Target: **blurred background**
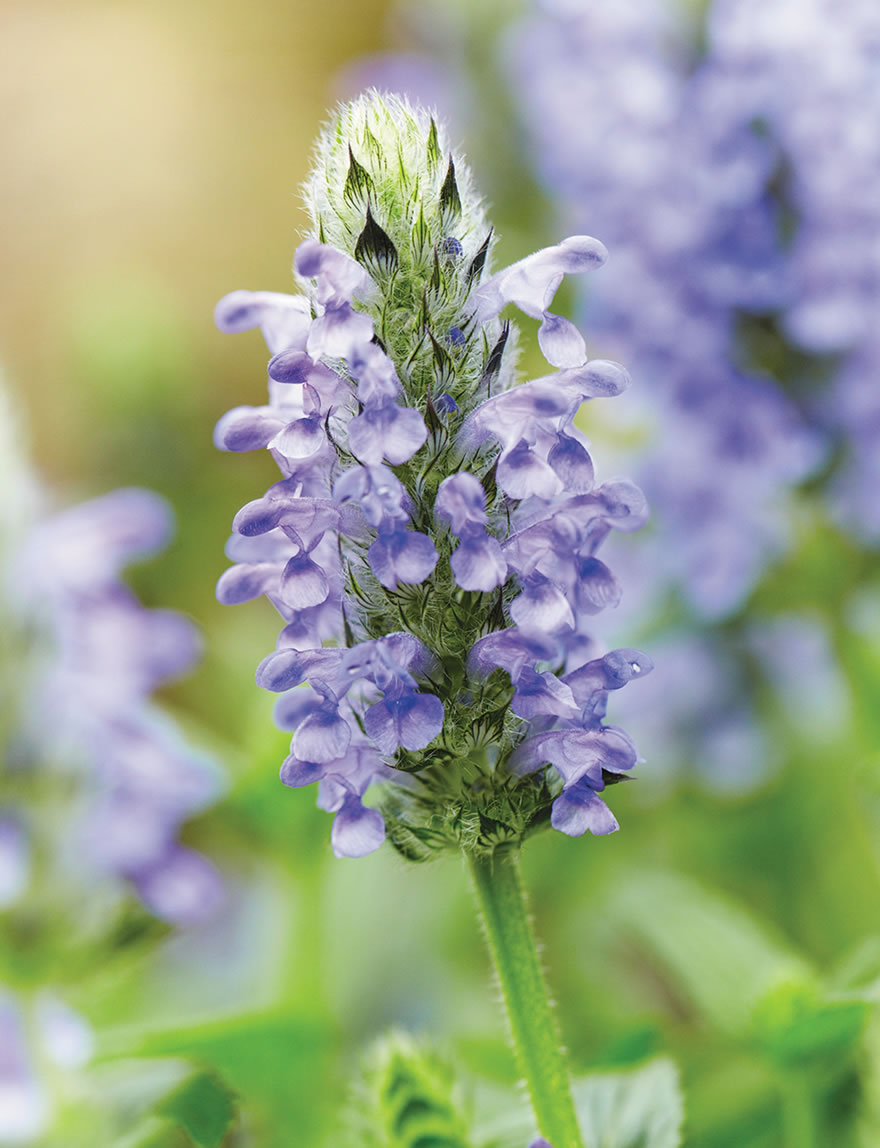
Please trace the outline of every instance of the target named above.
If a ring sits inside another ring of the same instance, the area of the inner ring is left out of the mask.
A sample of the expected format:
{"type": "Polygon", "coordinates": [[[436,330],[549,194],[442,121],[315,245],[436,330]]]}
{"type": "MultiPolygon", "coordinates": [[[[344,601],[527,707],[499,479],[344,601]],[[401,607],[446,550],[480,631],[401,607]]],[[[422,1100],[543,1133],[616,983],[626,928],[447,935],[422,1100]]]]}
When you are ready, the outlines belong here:
{"type": "MultiPolygon", "coordinates": [[[[612,562],[625,588],[622,606],[596,622],[599,641],[647,649],[658,668],[611,710],[645,755],[638,782],[611,794],[622,832],[604,839],[538,835],[523,852],[524,871],[574,1071],[624,1071],[660,1055],[676,1059],[686,1100],[685,1143],[705,1148],[880,1144],[880,1029],[872,1014],[880,980],[880,526],[874,480],[880,429],[875,322],[880,301],[879,22],[872,3],[721,2],[572,0],[394,5],[389,1],[239,4],[9,1],[2,7],[0,368],[16,414],[13,448],[26,454],[53,509],[132,485],[164,495],[178,523],[171,544],[124,575],[145,606],[183,612],[200,628],[205,655],[190,675],[161,688],[157,698],[218,777],[214,803],[187,822],[182,838],[214,865],[224,890],[220,907],[194,924],[154,923],[136,903],[72,948],[38,914],[84,915],[88,885],[51,907],[7,910],[0,975],[0,1038],[27,1051],[0,1057],[0,1100],[29,1104],[20,1080],[48,1072],[44,1115],[0,1141],[70,1147],[131,1136],[192,1063],[214,1072],[239,1097],[229,1144],[337,1144],[347,1088],[365,1045],[393,1025],[439,1042],[467,1079],[482,1143],[526,1145],[529,1119],[501,1129],[497,1117],[516,1085],[463,867],[456,858],[409,866],[388,848],[360,861],[333,860],[327,815],[276,779],[287,744],[253,678],[255,663],[276,644],[277,618],[264,600],[228,609],[213,599],[232,514],[276,479],[271,457],[218,453],[211,430],[229,407],[263,402],[265,352],[258,334],[224,337],[213,328],[213,303],[233,288],[291,290],[291,255],[307,223],[298,198],[316,133],[333,102],[372,83],[428,100],[449,120],[492,207],[502,265],[570,233],[595,233],[612,253],[588,294],[567,283],[556,308],[581,320],[591,352],[626,362],[635,380],[626,398],[582,414],[601,472],[636,474],[656,511],[652,527],[620,544],[612,562]],[[73,1010],[89,1050],[52,1066],[4,1015],[7,1000],[35,999],[49,987],[73,1010]]],[[[29,480],[11,474],[0,496],[14,504],[29,480]]],[[[20,800],[14,780],[0,806],[20,800]]]]}

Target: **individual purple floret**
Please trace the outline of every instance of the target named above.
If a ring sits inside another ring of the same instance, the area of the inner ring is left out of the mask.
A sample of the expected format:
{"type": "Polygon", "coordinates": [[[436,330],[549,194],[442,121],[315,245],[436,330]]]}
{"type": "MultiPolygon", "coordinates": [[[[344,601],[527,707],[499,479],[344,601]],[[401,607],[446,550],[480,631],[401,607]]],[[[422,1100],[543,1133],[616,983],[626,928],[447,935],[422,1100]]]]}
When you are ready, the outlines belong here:
{"type": "Polygon", "coordinates": [[[630,379],[619,364],[590,359],[575,325],[549,310],[564,275],[599,269],[608,253],[589,236],[574,236],[490,274],[491,235],[462,159],[446,152],[433,119],[396,99],[372,95],[345,106],[319,144],[317,166],[306,191],[316,233],[299,244],[294,261],[301,297],[235,291],[217,305],[217,325],[225,332],[260,327],[269,346],[269,403],[232,411],[219,421],[215,440],[224,450],[269,449],[283,479],[236,515],[228,554],[236,564],[219,579],[218,598],[230,604],[265,594],[285,620],[277,646],[256,671],[258,684],[280,694],[276,720],[294,735],[280,777],[291,788],[319,783],[319,805],[335,814],[331,840],[337,856],[361,856],[377,848],[387,835],[409,857],[448,843],[490,851],[500,842],[520,839],[551,805],[553,825],[571,835],[611,832],[618,824],[598,794],[639,760],[626,734],[603,724],[608,693],[652,668],[647,657],[626,649],[593,663],[584,658],[586,618],[620,596],[613,574],[595,554],[611,530],[636,531],[648,517],[644,497],[626,480],[597,482],[586,439],[573,423],[583,401],[622,393],[630,379]],[[512,387],[512,325],[500,313],[511,304],[540,321],[539,344],[553,374],[512,387]],[[373,782],[383,782],[379,807],[364,800],[373,782]],[[481,833],[465,841],[478,810],[481,833]]]}
{"type": "Polygon", "coordinates": [[[200,652],[197,634],[189,621],[175,612],[145,608],[121,580],[121,569],[132,561],[150,555],[166,543],[172,522],[164,500],[145,490],[123,489],[42,520],[32,531],[14,571],[17,590],[44,637],[44,665],[35,684],[27,737],[31,755],[79,774],[78,806],[70,826],[70,855],[131,882],[150,912],[173,922],[189,922],[213,911],[220,895],[219,876],[209,860],[178,843],[182,823],[216,799],[219,787],[215,766],[185,743],[175,725],[150,701],[153,690],[190,668],[200,652]]]}

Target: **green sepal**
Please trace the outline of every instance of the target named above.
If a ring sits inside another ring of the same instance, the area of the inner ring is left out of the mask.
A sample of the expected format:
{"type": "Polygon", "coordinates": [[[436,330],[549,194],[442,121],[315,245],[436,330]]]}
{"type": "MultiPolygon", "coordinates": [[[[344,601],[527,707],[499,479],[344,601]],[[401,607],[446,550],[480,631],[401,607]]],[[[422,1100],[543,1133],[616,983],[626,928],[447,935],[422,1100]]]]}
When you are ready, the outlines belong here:
{"type": "Polygon", "coordinates": [[[491,227],[485,239],[470,263],[467,274],[467,280],[468,288],[479,282],[485,266],[493,234],[491,227]]]}
{"type": "Polygon", "coordinates": [[[428,162],[431,167],[435,167],[440,162],[441,154],[439,143],[437,126],[433,116],[430,121],[430,126],[427,141],[427,156],[428,162]]]}
{"type": "Polygon", "coordinates": [[[420,203],[418,217],[412,231],[412,248],[414,257],[419,260],[430,242],[430,232],[424,217],[424,210],[420,203]]]}
{"type": "Polygon", "coordinates": [[[440,203],[444,221],[448,224],[456,221],[461,217],[462,206],[455,175],[454,159],[450,155],[446,176],[440,192],[440,203]]]}
{"type": "Polygon", "coordinates": [[[356,243],[354,253],[355,258],[372,272],[390,274],[397,268],[399,261],[397,250],[392,240],[374,218],[368,203],[365,224],[356,243]]]}
{"type": "Polygon", "coordinates": [[[373,188],[373,182],[367,170],[357,161],[349,144],[348,152],[349,156],[349,167],[344,186],[343,194],[344,200],[353,207],[357,207],[369,202],[369,197],[373,188]]]}
{"type": "Polygon", "coordinates": [[[510,321],[505,321],[502,327],[501,334],[487,357],[486,364],[479,385],[486,388],[488,395],[493,384],[500,375],[503,355],[510,334],[510,321]]]}

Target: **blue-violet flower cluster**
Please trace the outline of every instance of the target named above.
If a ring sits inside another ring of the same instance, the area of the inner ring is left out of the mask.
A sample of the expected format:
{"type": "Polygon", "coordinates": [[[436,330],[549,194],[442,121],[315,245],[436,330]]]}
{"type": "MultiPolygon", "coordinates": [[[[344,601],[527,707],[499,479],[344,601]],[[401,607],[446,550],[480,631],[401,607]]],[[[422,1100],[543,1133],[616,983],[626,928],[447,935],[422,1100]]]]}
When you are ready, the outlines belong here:
{"type": "Polygon", "coordinates": [[[226,451],[269,449],[281,469],[281,480],[236,514],[228,554],[235,564],[219,579],[218,598],[228,604],[266,595],[285,620],[276,649],[258,667],[257,683],[280,694],[276,720],[294,735],[280,777],[290,787],[319,783],[319,805],[335,814],[331,839],[337,856],[360,856],[378,848],[387,834],[402,853],[417,859],[449,844],[488,852],[547,820],[569,835],[612,832],[618,823],[599,795],[639,760],[628,734],[604,722],[608,694],[651,668],[646,656],[624,649],[590,660],[586,625],[590,615],[619,599],[619,584],[596,553],[611,530],[635,531],[647,518],[644,497],[628,480],[597,483],[587,444],[573,421],[583,401],[620,394],[629,378],[618,363],[590,359],[574,324],[549,309],[563,276],[601,268],[607,253],[597,239],[575,235],[490,275],[492,235],[464,162],[450,153],[433,118],[398,99],[371,94],[343,107],[321,138],[305,196],[315,232],[298,246],[293,264],[302,295],[236,291],[219,302],[215,318],[224,332],[261,328],[270,352],[268,404],[231,410],[218,423],[215,442],[226,451]],[[500,316],[509,303],[539,321],[538,343],[552,371],[513,387],[514,328],[500,316]],[[379,809],[362,801],[373,782],[383,782],[379,809]]]}
{"type": "MultiPolygon", "coordinates": [[[[164,500],[146,490],[122,489],[38,521],[21,544],[12,574],[12,585],[43,649],[34,668],[26,727],[18,734],[18,755],[35,765],[49,764],[76,776],[64,838],[67,854],[57,862],[67,871],[82,868],[130,882],[149,911],[176,924],[198,919],[216,908],[221,892],[219,874],[204,856],[178,842],[182,824],[217,798],[220,780],[213,764],[185,743],[177,728],[150,700],[154,689],[190,668],[200,651],[193,624],[176,612],[145,608],[120,578],[124,565],[153,553],[166,543],[172,522],[164,500]]],[[[19,820],[9,814],[4,840],[15,834],[21,859],[27,853],[27,836],[19,820]]]]}

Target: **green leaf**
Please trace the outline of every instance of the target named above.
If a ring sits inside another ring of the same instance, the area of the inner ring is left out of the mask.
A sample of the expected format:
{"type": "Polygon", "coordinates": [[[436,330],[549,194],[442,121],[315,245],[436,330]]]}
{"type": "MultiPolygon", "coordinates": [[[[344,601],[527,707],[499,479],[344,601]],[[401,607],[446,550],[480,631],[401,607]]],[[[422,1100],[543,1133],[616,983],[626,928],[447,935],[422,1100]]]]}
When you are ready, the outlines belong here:
{"type": "Polygon", "coordinates": [[[861,1038],[871,1005],[861,1000],[824,1000],[812,987],[801,984],[784,984],[778,986],[763,999],[755,1013],[755,1028],[765,1053],[783,1066],[796,1066],[820,1060],[842,1063],[852,1054],[861,1038]]]}
{"type": "Polygon", "coordinates": [[[677,1067],[669,1058],[660,1058],[630,1072],[590,1074],[573,1082],[575,1102],[585,1143],[592,1148],[677,1148],[681,1144],[684,1112],[677,1067]]]}
{"type": "Polygon", "coordinates": [[[236,1117],[236,1107],[234,1095],[217,1076],[209,1071],[201,1071],[190,1077],[157,1106],[157,1112],[169,1118],[185,1129],[199,1148],[219,1148],[236,1117]]]}
{"type": "Polygon", "coordinates": [[[721,1030],[741,1036],[748,1034],[755,1009],[776,986],[783,984],[811,985],[816,979],[808,964],[762,921],[718,891],[707,888],[689,878],[669,872],[656,871],[649,874],[641,872],[633,879],[624,878],[609,894],[609,910],[623,934],[632,937],[647,949],[646,958],[654,967],[658,962],[698,1011],[721,1030]]]}
{"type": "Polygon", "coordinates": [[[172,1122],[154,1117],[150,1117],[125,1136],[114,1141],[113,1148],[194,1148],[194,1142],[180,1126],[172,1122]]]}
{"type": "Polygon", "coordinates": [[[195,1025],[175,1030],[140,1035],[135,1047],[129,1047],[128,1053],[143,1056],[184,1056],[213,1066],[238,1094],[259,1139],[260,1148],[288,1148],[286,1121],[291,1111],[297,1113],[298,1130],[305,1145],[320,1142],[320,1122],[327,1113],[314,1099],[326,1085],[331,1036],[325,1023],[276,1012],[266,1012],[195,1025]]]}

